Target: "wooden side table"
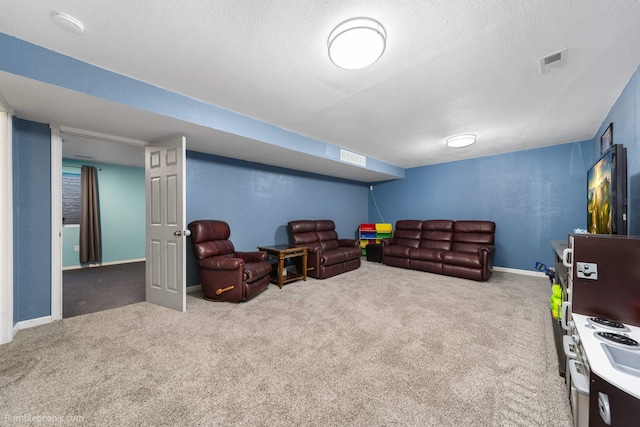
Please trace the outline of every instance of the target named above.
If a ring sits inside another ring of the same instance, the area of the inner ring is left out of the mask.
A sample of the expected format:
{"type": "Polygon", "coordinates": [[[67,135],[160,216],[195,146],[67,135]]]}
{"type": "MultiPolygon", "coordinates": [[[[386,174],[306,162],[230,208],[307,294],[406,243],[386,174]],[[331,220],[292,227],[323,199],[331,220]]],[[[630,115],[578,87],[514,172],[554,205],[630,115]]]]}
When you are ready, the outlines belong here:
{"type": "Polygon", "coordinates": [[[280,290],[284,284],[298,280],[302,278],[305,282],[307,278],[307,266],[308,248],[303,246],[296,246],[285,244],[281,244],[279,245],[257,247],[259,251],[265,251],[270,258],[278,259],[278,269],[276,277],[272,277],[272,283],[278,283],[280,290]],[[287,276],[283,278],[284,265],[285,259],[301,257],[302,259],[302,272],[300,273],[287,271],[287,276]]]}

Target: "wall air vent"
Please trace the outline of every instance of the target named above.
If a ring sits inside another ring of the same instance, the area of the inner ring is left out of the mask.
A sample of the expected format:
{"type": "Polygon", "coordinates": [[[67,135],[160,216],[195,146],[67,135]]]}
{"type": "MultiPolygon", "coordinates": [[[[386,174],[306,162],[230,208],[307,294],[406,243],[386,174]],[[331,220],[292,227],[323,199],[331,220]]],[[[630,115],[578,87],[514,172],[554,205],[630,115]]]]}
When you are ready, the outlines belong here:
{"type": "Polygon", "coordinates": [[[366,167],[366,157],[340,148],[340,160],[346,162],[361,166],[366,167]]]}
{"type": "Polygon", "coordinates": [[[546,56],[539,59],[540,69],[541,75],[557,69],[565,66],[567,61],[567,50],[566,48],[562,50],[546,56]]]}

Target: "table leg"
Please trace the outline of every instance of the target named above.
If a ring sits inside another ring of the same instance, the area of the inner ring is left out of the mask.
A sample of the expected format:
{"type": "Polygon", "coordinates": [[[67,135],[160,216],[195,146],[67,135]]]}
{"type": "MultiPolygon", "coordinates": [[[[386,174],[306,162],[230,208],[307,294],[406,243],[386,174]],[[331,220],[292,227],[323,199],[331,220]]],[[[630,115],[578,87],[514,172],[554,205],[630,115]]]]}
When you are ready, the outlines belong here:
{"type": "Polygon", "coordinates": [[[302,268],[303,280],[306,281],[307,277],[307,259],[308,255],[307,250],[304,250],[302,257],[302,268]]]}
{"type": "Polygon", "coordinates": [[[284,254],[280,254],[279,256],[278,275],[278,280],[279,288],[282,289],[283,283],[283,279],[284,259],[284,254]]]}

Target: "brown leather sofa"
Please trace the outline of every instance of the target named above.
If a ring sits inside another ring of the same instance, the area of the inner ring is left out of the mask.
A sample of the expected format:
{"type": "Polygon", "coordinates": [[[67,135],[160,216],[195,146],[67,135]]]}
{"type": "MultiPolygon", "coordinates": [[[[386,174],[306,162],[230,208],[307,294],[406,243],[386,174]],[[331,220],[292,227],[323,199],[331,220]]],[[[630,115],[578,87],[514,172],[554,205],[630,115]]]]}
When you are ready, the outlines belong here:
{"type": "Polygon", "coordinates": [[[487,281],[492,274],[493,266],[495,223],[490,221],[412,220],[399,220],[396,224],[394,235],[381,241],[382,257],[382,263],[387,265],[442,274],[480,281],[487,281]]]}
{"type": "Polygon", "coordinates": [[[333,220],[300,220],[288,222],[289,244],[308,247],[308,276],[318,279],[323,279],[359,268],[361,264],[361,251],[358,240],[352,239],[338,239],[333,220]]]}
{"type": "Polygon", "coordinates": [[[190,223],[188,227],[191,232],[191,239],[203,293],[206,300],[237,302],[249,300],[266,289],[270,282],[271,265],[267,258],[266,252],[259,251],[249,252],[236,252],[233,243],[229,240],[230,232],[229,226],[225,221],[211,220],[198,220],[190,223]]]}

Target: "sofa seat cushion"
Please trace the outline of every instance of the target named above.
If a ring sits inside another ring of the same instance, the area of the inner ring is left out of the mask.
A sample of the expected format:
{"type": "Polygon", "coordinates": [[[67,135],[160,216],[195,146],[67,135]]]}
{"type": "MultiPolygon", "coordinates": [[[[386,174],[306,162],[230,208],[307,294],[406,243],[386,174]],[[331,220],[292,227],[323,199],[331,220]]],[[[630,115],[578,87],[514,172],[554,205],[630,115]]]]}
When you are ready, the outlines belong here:
{"type": "Polygon", "coordinates": [[[320,261],[323,266],[328,266],[344,262],[355,259],[359,259],[361,255],[361,251],[359,247],[341,247],[333,249],[324,250],[320,261]]]}
{"type": "Polygon", "coordinates": [[[271,273],[272,268],[271,264],[267,261],[260,261],[258,262],[253,262],[245,263],[244,270],[244,279],[246,283],[251,283],[271,273]]]}
{"type": "Polygon", "coordinates": [[[416,260],[432,261],[436,261],[441,262],[443,258],[443,251],[439,249],[427,248],[410,248],[410,258],[416,260]]]}
{"type": "Polygon", "coordinates": [[[449,251],[443,251],[443,262],[446,264],[455,265],[473,268],[478,268],[478,269],[482,267],[482,260],[480,254],[477,252],[449,251]]]}

